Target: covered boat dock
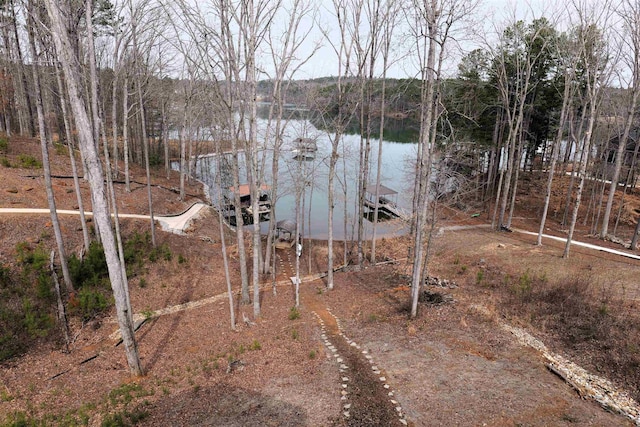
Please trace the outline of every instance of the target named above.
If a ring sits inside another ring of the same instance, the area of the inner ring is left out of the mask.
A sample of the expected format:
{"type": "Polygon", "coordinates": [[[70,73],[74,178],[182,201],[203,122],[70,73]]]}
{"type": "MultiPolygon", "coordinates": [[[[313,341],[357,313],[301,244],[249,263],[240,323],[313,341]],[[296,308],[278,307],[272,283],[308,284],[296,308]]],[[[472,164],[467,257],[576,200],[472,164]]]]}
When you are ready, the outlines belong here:
{"type": "Polygon", "coordinates": [[[366,188],[365,206],[367,206],[372,213],[377,206],[379,212],[391,217],[405,219],[409,217],[408,213],[398,205],[397,200],[398,192],[381,184],[378,186],[375,184],[369,184],[366,188]],[[378,200],[375,200],[376,192],[378,193],[378,200]]]}

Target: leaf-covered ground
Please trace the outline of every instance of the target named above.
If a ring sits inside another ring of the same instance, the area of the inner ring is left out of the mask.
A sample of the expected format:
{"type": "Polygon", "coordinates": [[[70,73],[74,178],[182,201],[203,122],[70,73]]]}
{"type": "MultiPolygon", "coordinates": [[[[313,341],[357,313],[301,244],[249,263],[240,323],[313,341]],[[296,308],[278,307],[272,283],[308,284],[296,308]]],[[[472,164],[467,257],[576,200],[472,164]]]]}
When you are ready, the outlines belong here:
{"type": "MultiPolygon", "coordinates": [[[[595,284],[594,299],[603,291],[632,302],[640,297],[636,282],[640,264],[588,250],[574,249],[570,261],[563,260],[559,244],[533,245],[535,239],[512,233],[496,233],[483,229],[445,232],[434,240],[430,274],[451,280],[453,286],[429,288],[438,296],[420,304],[419,319],[408,321],[409,288],[406,241],[390,238],[381,243],[380,256],[400,262],[336,275],[335,290],[325,291],[323,279],[302,283],[300,310],[293,312],[294,288],[287,280],[292,274],[293,253],[279,252],[276,293],[268,276],[261,294],[262,316],[254,320],[252,307],[234,301],[238,322],[237,331],[231,330],[216,215],[205,211],[184,237],[158,232],[159,242],[168,245],[173,257],[148,264],[130,283],[133,309],[150,317],[137,332],[139,350],[146,373],[141,379],[129,377],[123,350],[111,336],[117,328],[110,315],[83,323],[73,320],[71,353],[62,353],[59,340],[46,340],[23,355],[4,364],[0,373],[0,421],[49,420],[52,425],[107,425],[316,426],[433,425],[631,425],[629,421],[579,397],[575,391],[547,369],[539,353],[519,345],[511,335],[497,326],[497,317],[529,328],[553,348],[601,374],[611,374],[619,385],[630,385],[594,359],[593,347],[568,345],[540,312],[521,304],[520,316],[515,311],[521,275],[552,278],[585,275],[595,284]],[[154,313],[160,309],[200,301],[204,304],[155,318],[154,313]],[[484,313],[473,308],[478,304],[488,308],[484,313]]],[[[48,216],[0,216],[0,260],[8,266],[14,263],[16,242],[54,246],[48,216]]],[[[4,183],[0,199],[1,207],[46,207],[41,170],[0,167],[4,183]]],[[[154,179],[154,208],[157,213],[181,212],[197,199],[177,200],[177,174],[168,181],[161,171],[154,179]]],[[[146,213],[146,190],[140,184],[128,195],[119,183],[119,210],[128,213],[146,213]]],[[[305,245],[303,276],[322,268],[326,251],[321,242],[305,245]]],[[[75,207],[73,184],[69,178],[53,178],[60,209],[75,207]]],[[[69,251],[78,251],[81,244],[78,217],[64,217],[63,224],[69,251]]],[[[471,213],[448,212],[438,225],[485,223],[485,217],[471,219],[471,213]]],[[[9,161],[17,162],[19,153],[38,155],[39,145],[27,140],[19,145],[10,144],[9,161]]],[[[519,209],[515,225],[533,230],[536,226],[536,211],[519,209]]],[[[234,290],[239,288],[237,249],[231,242],[228,247],[234,290]]],[[[66,156],[52,151],[55,175],[69,175],[66,156]]],[[[124,235],[149,229],[148,221],[123,220],[124,235]]],[[[143,183],[145,175],[136,169],[133,179],[143,183]]],[[[203,196],[194,184],[188,194],[203,196]]],[[[561,229],[551,220],[552,233],[561,229]]],[[[576,237],[584,241],[586,232],[576,237]]]]}

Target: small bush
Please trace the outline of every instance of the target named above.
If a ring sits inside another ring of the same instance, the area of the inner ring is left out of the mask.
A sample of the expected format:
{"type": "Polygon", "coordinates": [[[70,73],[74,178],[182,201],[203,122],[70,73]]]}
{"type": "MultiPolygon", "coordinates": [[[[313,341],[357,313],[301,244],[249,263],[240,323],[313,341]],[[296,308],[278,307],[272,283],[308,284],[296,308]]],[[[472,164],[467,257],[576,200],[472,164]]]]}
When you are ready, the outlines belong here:
{"type": "Polygon", "coordinates": [[[42,168],[42,163],[33,156],[32,155],[20,154],[18,157],[18,163],[19,167],[23,168],[36,169],[42,168]]]}
{"type": "Polygon", "coordinates": [[[611,379],[619,382],[632,392],[634,398],[640,398],[640,353],[636,344],[640,341],[640,318],[635,307],[622,299],[617,297],[605,287],[602,291],[596,288],[589,277],[572,277],[550,281],[544,276],[533,275],[528,270],[506,288],[509,292],[505,307],[513,315],[530,322],[562,343],[570,354],[589,355],[585,359],[588,369],[597,370],[611,379]]]}
{"type": "Polygon", "coordinates": [[[172,258],[172,254],[170,249],[166,243],[162,244],[152,249],[149,253],[149,259],[151,262],[155,262],[160,259],[163,259],[169,262],[172,258]]]}
{"type": "Polygon", "coordinates": [[[68,264],[72,281],[77,289],[88,286],[95,287],[104,287],[108,282],[108,269],[102,245],[94,241],[90,245],[89,249],[81,261],[74,254],[69,257],[68,264]]]}
{"type": "MultiPolygon", "coordinates": [[[[127,267],[127,274],[133,276],[139,273],[144,267],[146,260],[153,262],[163,259],[169,261],[173,256],[168,245],[165,243],[156,247],[152,247],[150,233],[146,232],[142,234],[136,232],[125,242],[124,251],[125,262],[127,267]]],[[[181,263],[185,261],[183,259],[181,263]]]]}
{"type": "Polygon", "coordinates": [[[261,350],[261,345],[258,340],[254,339],[252,343],[249,347],[250,350],[252,351],[261,350]]]}
{"type": "Polygon", "coordinates": [[[291,331],[291,336],[293,340],[298,340],[299,338],[299,334],[296,328],[291,331]]]}
{"type": "Polygon", "coordinates": [[[50,330],[54,326],[54,322],[52,318],[47,312],[43,312],[37,309],[29,299],[25,298],[23,301],[23,310],[24,314],[23,325],[29,335],[33,338],[43,337],[47,336],[50,330]]]}
{"type": "MultiPolygon", "coordinates": [[[[27,340],[24,339],[17,334],[21,331],[10,332],[12,331],[0,335],[0,362],[11,359],[23,353],[26,349],[27,340]]],[[[15,319],[16,315],[12,313],[12,318],[15,319]]],[[[15,321],[10,322],[15,325],[15,321]]],[[[4,318],[4,312],[3,315],[4,318]]]]}
{"type": "Polygon", "coordinates": [[[181,264],[186,263],[187,260],[186,259],[182,254],[179,254],[178,259],[178,263],[181,264]]]}
{"type": "Polygon", "coordinates": [[[0,264],[0,362],[18,356],[27,350],[34,342],[50,336],[56,331],[55,327],[54,296],[49,261],[46,251],[40,246],[32,247],[27,241],[16,244],[16,255],[14,271],[0,264]]]}
{"type": "Polygon", "coordinates": [[[70,312],[81,317],[85,320],[88,320],[103,312],[111,305],[111,301],[106,297],[103,291],[94,289],[88,287],[84,287],[79,290],[77,294],[71,296],[68,303],[70,312]]]}
{"type": "Polygon", "coordinates": [[[31,271],[40,272],[48,266],[49,260],[48,256],[44,249],[39,246],[32,250],[28,242],[19,242],[16,246],[17,258],[18,262],[31,271]]]}
{"type": "Polygon", "coordinates": [[[50,275],[45,272],[40,272],[37,277],[36,286],[36,294],[38,298],[44,301],[49,301],[53,299],[52,278],[50,275]]]}
{"type": "Polygon", "coordinates": [[[150,246],[150,236],[148,232],[141,234],[136,232],[130,237],[126,241],[124,245],[124,256],[126,264],[142,264],[145,252],[149,250],[150,246]]]}
{"type": "Polygon", "coordinates": [[[0,390],[0,401],[4,402],[8,402],[12,400],[13,400],[14,397],[9,393],[5,390],[0,390]]]}
{"type": "Polygon", "coordinates": [[[5,138],[0,138],[0,153],[6,154],[8,151],[8,140],[5,138]]]}
{"type": "Polygon", "coordinates": [[[3,156],[1,157],[0,158],[0,164],[5,167],[10,168],[12,167],[12,165],[8,158],[4,156],[3,156]]]}
{"type": "Polygon", "coordinates": [[[56,154],[59,155],[66,155],[68,150],[67,149],[64,144],[58,142],[54,144],[56,154]]]}
{"type": "Polygon", "coordinates": [[[4,427],[34,427],[39,425],[38,421],[28,416],[25,412],[19,411],[18,412],[14,412],[8,416],[2,425],[4,427]]]}
{"type": "Polygon", "coordinates": [[[124,411],[112,414],[108,414],[103,420],[100,427],[128,427],[133,426],[137,424],[149,416],[149,412],[138,408],[134,409],[136,410],[130,411],[124,410],[124,411]]]}
{"type": "Polygon", "coordinates": [[[316,352],[315,350],[311,350],[309,353],[309,358],[311,359],[315,359],[316,357],[316,352]]]}
{"type": "Polygon", "coordinates": [[[11,283],[11,272],[10,268],[3,265],[0,265],[0,288],[7,288],[11,283]]]}
{"type": "Polygon", "coordinates": [[[158,153],[150,153],[149,158],[149,166],[152,167],[156,167],[162,165],[163,165],[164,161],[163,157],[158,153]]]}
{"type": "Polygon", "coordinates": [[[289,320],[295,320],[299,318],[300,318],[300,313],[297,307],[296,308],[295,306],[290,308],[289,314],[288,316],[289,320]]]}

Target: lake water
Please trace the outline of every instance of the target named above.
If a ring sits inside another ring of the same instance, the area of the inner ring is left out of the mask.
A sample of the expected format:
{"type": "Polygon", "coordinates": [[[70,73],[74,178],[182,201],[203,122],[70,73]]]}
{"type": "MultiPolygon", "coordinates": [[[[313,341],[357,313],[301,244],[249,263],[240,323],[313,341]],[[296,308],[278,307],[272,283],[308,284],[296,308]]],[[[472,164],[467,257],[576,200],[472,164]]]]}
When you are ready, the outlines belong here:
{"type": "MultiPolygon", "coordinates": [[[[328,173],[332,134],[319,130],[307,120],[293,120],[288,122],[279,161],[278,193],[273,201],[276,208],[277,221],[296,218],[296,187],[302,193],[300,210],[304,207],[301,231],[305,238],[327,239],[328,233],[328,173]],[[318,148],[312,160],[296,160],[295,139],[301,137],[316,139],[318,148]]],[[[334,239],[345,239],[344,222],[346,204],[347,228],[347,239],[354,236],[357,222],[356,197],[359,162],[360,136],[356,135],[344,135],[339,148],[340,158],[338,162],[335,182],[334,239]]],[[[416,156],[416,144],[383,141],[381,183],[399,193],[389,198],[410,212],[413,184],[413,175],[412,171],[416,156]]],[[[215,156],[199,158],[196,170],[198,177],[210,187],[212,202],[216,205],[219,196],[215,179],[218,160],[215,156]]],[[[265,185],[270,185],[272,181],[271,172],[273,153],[268,144],[260,153],[265,185]]],[[[397,220],[378,222],[378,236],[402,233],[407,225],[397,220]]],[[[369,183],[375,183],[376,178],[378,151],[378,140],[372,140],[371,147],[369,183]]],[[[223,159],[222,175],[223,187],[233,186],[229,163],[223,159]]],[[[372,224],[365,219],[365,233],[370,237],[372,224]]],[[[264,138],[265,120],[260,120],[258,126],[264,138]]],[[[268,222],[261,222],[263,233],[267,230],[268,222]]],[[[241,183],[246,182],[245,174],[241,171],[241,183]]],[[[241,155],[241,170],[244,171],[244,159],[241,155]]]]}

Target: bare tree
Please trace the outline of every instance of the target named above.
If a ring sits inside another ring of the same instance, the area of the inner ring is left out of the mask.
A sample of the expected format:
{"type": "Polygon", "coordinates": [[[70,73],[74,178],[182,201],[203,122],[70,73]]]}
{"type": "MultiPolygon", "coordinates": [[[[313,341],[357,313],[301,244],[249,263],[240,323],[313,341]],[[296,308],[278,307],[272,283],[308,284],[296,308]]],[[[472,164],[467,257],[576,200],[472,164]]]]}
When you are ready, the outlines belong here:
{"type": "Polygon", "coordinates": [[[142,80],[142,73],[140,61],[140,54],[137,35],[137,14],[142,12],[141,8],[134,10],[133,5],[131,0],[129,0],[129,4],[131,20],[132,41],[134,64],[134,69],[136,73],[136,90],[138,98],[138,107],[140,114],[142,141],[142,146],[144,154],[144,161],[146,176],[146,183],[148,202],[150,220],[151,240],[154,247],[156,246],[155,219],[154,220],[153,201],[151,187],[151,180],[149,158],[149,141],[147,137],[147,131],[145,111],[145,106],[143,97],[142,80]]]}
{"type": "Polygon", "coordinates": [[[8,0],[5,5],[8,11],[8,31],[5,35],[5,47],[7,51],[7,57],[13,55],[15,71],[17,75],[14,79],[14,98],[20,133],[26,135],[35,136],[34,112],[33,112],[31,96],[28,85],[27,76],[19,32],[19,28],[18,15],[16,11],[16,5],[14,0],[8,0]]]}
{"type": "Polygon", "coordinates": [[[57,245],[65,286],[68,293],[74,290],[66,258],[63,238],[57,213],[56,204],[53,190],[47,140],[46,137],[46,129],[43,103],[38,60],[40,56],[36,49],[35,32],[37,28],[36,24],[39,20],[39,16],[36,15],[35,5],[30,0],[28,13],[29,27],[29,44],[31,56],[34,61],[32,68],[39,131],[44,173],[45,186],[52,224],[57,245]]]}
{"type": "Polygon", "coordinates": [[[413,29],[412,36],[414,40],[420,69],[421,88],[420,117],[420,131],[416,167],[416,178],[414,190],[414,208],[415,219],[413,229],[414,234],[412,248],[413,263],[411,301],[411,318],[416,317],[419,296],[425,264],[428,260],[425,244],[431,236],[426,229],[430,203],[430,185],[436,137],[436,105],[437,82],[441,69],[445,46],[455,25],[473,9],[474,4],[455,0],[446,1],[432,0],[413,0],[412,8],[407,11],[407,18],[413,29]]]}
{"type": "Polygon", "coordinates": [[[127,192],[131,192],[130,179],[130,173],[129,162],[130,156],[128,128],[128,122],[130,110],[129,103],[129,86],[128,71],[125,71],[122,85],[123,89],[122,100],[122,115],[123,147],[123,157],[125,181],[125,189],[127,192]]]}
{"type": "Polygon", "coordinates": [[[221,165],[222,152],[219,142],[217,144],[217,154],[216,158],[217,162],[216,179],[218,194],[218,200],[219,204],[218,209],[218,217],[221,247],[223,259],[223,263],[225,274],[230,312],[230,322],[232,330],[236,330],[236,326],[234,302],[232,287],[230,278],[228,257],[227,252],[226,239],[224,227],[223,204],[222,190],[221,165]]]}
{"type": "MultiPolygon", "coordinates": [[[[336,168],[339,157],[339,148],[343,134],[352,114],[347,103],[347,90],[344,81],[349,72],[348,66],[352,54],[353,42],[349,36],[347,27],[349,23],[345,10],[347,6],[347,0],[333,0],[333,12],[339,32],[339,41],[334,41],[334,37],[328,30],[323,30],[324,36],[336,56],[338,68],[335,99],[328,101],[334,103],[337,108],[337,114],[330,127],[333,133],[331,140],[331,152],[329,161],[328,184],[328,201],[329,207],[328,222],[327,289],[334,289],[334,276],[333,272],[334,266],[334,241],[333,228],[335,201],[334,184],[336,177],[336,168]]],[[[345,232],[345,242],[347,236],[345,232]]]]}
{"type": "Polygon", "coordinates": [[[602,228],[600,234],[600,238],[607,238],[609,223],[614,198],[624,159],[625,159],[625,150],[631,129],[633,125],[640,94],[640,4],[636,1],[626,0],[621,3],[621,9],[616,11],[624,23],[623,34],[621,38],[622,43],[626,45],[625,54],[623,54],[623,60],[626,66],[631,72],[629,88],[630,92],[623,134],[618,140],[618,146],[616,154],[614,170],[611,179],[606,206],[603,217],[602,228]]]}
{"type": "MultiPolygon", "coordinates": [[[[287,121],[284,108],[290,83],[296,73],[309,59],[317,49],[317,45],[309,52],[300,58],[301,49],[304,41],[308,38],[313,28],[301,29],[302,20],[315,12],[310,3],[305,0],[294,0],[288,9],[283,8],[283,18],[287,18],[287,26],[282,29],[275,29],[270,25],[267,34],[267,46],[274,71],[270,79],[273,85],[264,139],[267,143],[273,138],[273,157],[271,173],[271,197],[274,202],[278,196],[278,183],[280,150],[287,121]]],[[[272,203],[267,241],[262,272],[267,273],[270,265],[274,248],[272,244],[275,227],[277,220],[276,204],[272,203]]]]}
{"type": "Polygon", "coordinates": [[[58,62],[54,63],[57,86],[60,96],[60,101],[67,144],[70,162],[78,206],[81,223],[85,251],[88,251],[91,242],[88,229],[79,179],[74,152],[74,142],[71,133],[71,126],[67,109],[67,101],[61,75],[61,71],[58,62]]]}
{"type": "MultiPolygon", "coordinates": [[[[545,56],[552,40],[548,35],[549,24],[546,19],[534,20],[533,24],[527,26],[513,16],[510,26],[501,31],[498,45],[494,49],[492,44],[488,44],[488,49],[492,53],[495,77],[507,128],[507,135],[504,149],[507,157],[504,177],[500,177],[502,186],[498,191],[496,198],[496,205],[500,204],[497,227],[509,227],[511,215],[505,219],[507,207],[514,205],[519,165],[517,161],[520,156],[524,123],[525,113],[531,91],[535,88],[534,73],[540,62],[545,56]]],[[[493,223],[497,223],[494,217],[493,223]]]]}
{"type": "MultiPolygon", "coordinates": [[[[382,152],[383,145],[386,110],[386,94],[387,72],[390,65],[390,59],[394,28],[397,24],[396,16],[399,16],[399,12],[400,2],[391,0],[386,2],[382,20],[382,31],[380,45],[380,52],[382,56],[382,86],[380,96],[378,151],[374,200],[378,201],[380,196],[379,191],[381,182],[382,152]]],[[[371,263],[375,264],[376,260],[376,251],[377,225],[379,217],[379,203],[375,203],[373,218],[373,225],[371,245],[371,263]]]]}
{"type": "Polygon", "coordinates": [[[126,289],[124,285],[122,265],[116,247],[104,190],[104,176],[93,136],[92,128],[85,103],[80,94],[78,86],[81,74],[78,58],[74,54],[66,25],[63,16],[68,16],[69,5],[67,1],[46,0],[45,4],[51,23],[51,32],[67,83],[67,89],[80,140],[80,148],[84,153],[84,157],[87,164],[87,176],[91,189],[94,204],[93,208],[95,221],[99,224],[111,284],[114,295],[117,317],[125,348],[125,352],[131,373],[135,375],[142,375],[143,371],[138,354],[131,315],[128,311],[126,289]]]}
{"type": "Polygon", "coordinates": [[[564,69],[564,82],[563,99],[556,137],[553,144],[551,161],[549,167],[544,204],[537,241],[537,245],[541,245],[551,197],[552,187],[557,161],[559,157],[561,145],[563,139],[568,113],[571,107],[572,99],[575,95],[576,85],[574,85],[576,52],[571,47],[574,45],[570,39],[565,39],[562,44],[561,50],[563,59],[561,64],[564,69]]]}
{"type": "Polygon", "coordinates": [[[586,125],[581,143],[581,158],[578,171],[579,181],[576,191],[567,240],[563,254],[563,258],[568,258],[576,224],[586,177],[587,166],[592,153],[592,137],[597,117],[598,106],[601,100],[602,91],[610,76],[611,70],[609,62],[609,47],[602,31],[609,26],[612,15],[611,4],[605,1],[605,4],[591,7],[580,4],[574,4],[578,21],[575,28],[579,54],[579,60],[583,68],[585,89],[584,90],[584,113],[586,120],[586,125]]]}

